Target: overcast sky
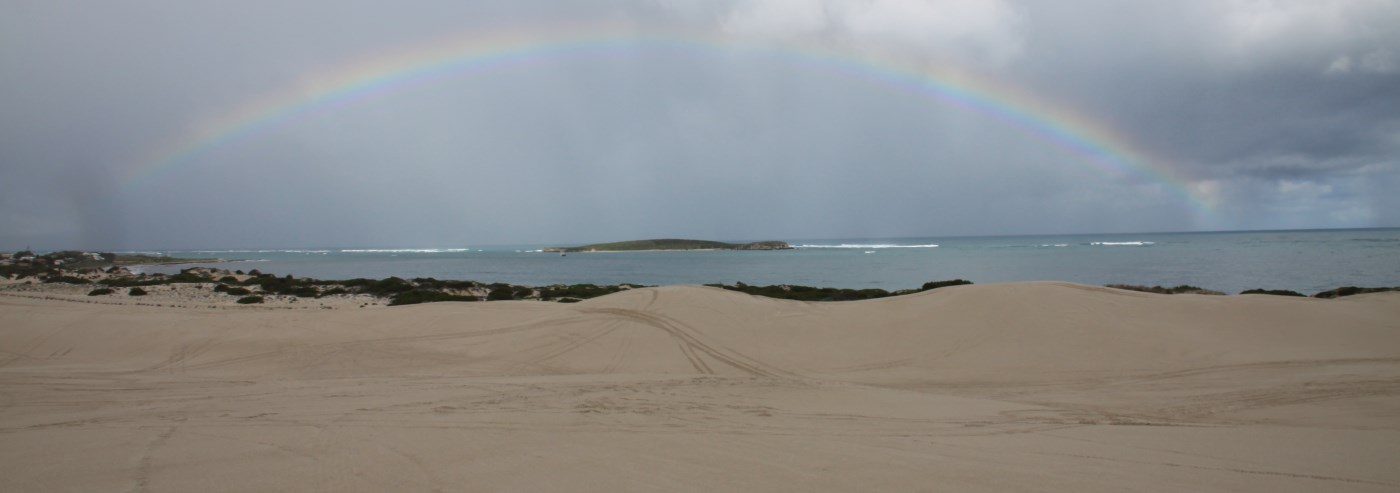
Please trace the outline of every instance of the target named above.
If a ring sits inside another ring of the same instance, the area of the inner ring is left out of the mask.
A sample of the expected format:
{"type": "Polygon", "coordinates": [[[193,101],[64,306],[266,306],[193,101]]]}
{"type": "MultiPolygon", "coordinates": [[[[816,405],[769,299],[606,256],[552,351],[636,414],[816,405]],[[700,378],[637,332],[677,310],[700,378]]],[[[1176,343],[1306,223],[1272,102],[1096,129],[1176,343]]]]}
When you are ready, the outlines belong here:
{"type": "Polygon", "coordinates": [[[768,0],[116,1],[0,0],[0,249],[108,249],[563,244],[659,237],[737,240],[1400,226],[1400,2],[1389,0],[1193,0],[1127,2],[1120,0],[768,0]],[[293,114],[146,174],[161,153],[219,119],[278,94],[315,93],[316,82],[362,62],[451,40],[464,46],[502,32],[532,32],[530,41],[568,43],[569,26],[608,26],[620,41],[601,50],[542,50],[521,63],[429,79],[293,114]],[[961,73],[1100,124],[1181,183],[1142,173],[1121,173],[1018,124],[862,73],[866,63],[918,73],[961,73]],[[627,39],[629,30],[707,38],[706,48],[627,39]],[[798,53],[827,53],[847,65],[814,62],[798,53]]]}

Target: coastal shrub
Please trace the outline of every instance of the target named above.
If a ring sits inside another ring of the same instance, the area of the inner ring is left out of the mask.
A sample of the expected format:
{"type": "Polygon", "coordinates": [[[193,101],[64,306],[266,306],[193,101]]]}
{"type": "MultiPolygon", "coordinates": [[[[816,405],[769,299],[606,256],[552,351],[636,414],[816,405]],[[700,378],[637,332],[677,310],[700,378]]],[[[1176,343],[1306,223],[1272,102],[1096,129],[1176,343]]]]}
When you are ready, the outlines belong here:
{"type": "Polygon", "coordinates": [[[411,283],[403,279],[396,277],[390,277],[385,279],[373,282],[367,287],[372,294],[387,294],[398,293],[411,290],[415,287],[411,283]]]}
{"type": "Polygon", "coordinates": [[[390,297],[396,294],[409,291],[415,288],[412,283],[403,279],[396,277],[391,277],[386,279],[378,280],[360,278],[352,279],[338,282],[340,285],[359,293],[382,297],[390,297]]]}
{"type": "Polygon", "coordinates": [[[442,287],[446,289],[464,290],[477,288],[481,286],[481,284],[475,281],[466,280],[464,281],[442,281],[442,287]]]}
{"type": "Polygon", "coordinates": [[[246,296],[252,294],[251,290],[241,287],[230,287],[223,291],[227,294],[235,296],[246,296]]]}
{"type": "Polygon", "coordinates": [[[529,287],[525,286],[518,286],[513,289],[513,294],[516,299],[523,299],[528,297],[535,293],[535,290],[529,287]]]}
{"type": "Polygon", "coordinates": [[[229,284],[236,284],[239,282],[237,278],[233,276],[225,276],[221,278],[220,277],[219,282],[229,284]]]}
{"type": "Polygon", "coordinates": [[[128,291],[128,296],[144,296],[148,294],[145,290],[140,287],[131,287],[128,291]]]}
{"type": "Polygon", "coordinates": [[[44,283],[55,283],[78,284],[91,284],[90,280],[72,276],[64,275],[60,275],[58,276],[53,276],[47,277],[44,281],[44,283]]]}
{"type": "Polygon", "coordinates": [[[476,296],[468,296],[454,295],[439,291],[425,290],[411,290],[396,295],[389,301],[389,306],[393,306],[437,302],[447,302],[452,301],[467,302],[480,301],[476,296]]]}
{"type": "Polygon", "coordinates": [[[319,296],[318,281],[311,279],[298,280],[291,276],[279,278],[275,276],[268,275],[257,278],[256,284],[265,292],[306,298],[319,296]]]}
{"type": "Polygon", "coordinates": [[[1186,285],[1180,285],[1175,287],[1171,288],[1171,294],[1192,294],[1215,295],[1224,295],[1224,293],[1220,291],[1212,290],[1194,286],[1186,285]]]}
{"type": "Polygon", "coordinates": [[[576,284],[572,285],[553,285],[536,289],[541,300],[547,301],[564,298],[589,299],[621,291],[623,289],[618,286],[599,286],[591,284],[576,284]]]}
{"type": "Polygon", "coordinates": [[[508,285],[505,287],[497,288],[492,290],[488,293],[487,298],[490,301],[494,301],[513,300],[514,298],[512,289],[508,285]]]}
{"type": "Polygon", "coordinates": [[[1327,299],[1371,293],[1393,291],[1400,291],[1400,287],[1390,288],[1385,287],[1371,288],[1367,288],[1352,286],[1348,286],[1322,292],[1315,294],[1314,297],[1327,299]]]}
{"type": "Polygon", "coordinates": [[[322,296],[328,296],[337,295],[348,294],[348,292],[345,288],[341,287],[336,287],[322,292],[322,296]]]}
{"type": "Polygon", "coordinates": [[[191,272],[182,272],[175,275],[167,277],[165,283],[201,283],[209,281],[208,277],[198,275],[191,272]]]}
{"type": "Polygon", "coordinates": [[[424,289],[449,290],[463,290],[477,288],[481,284],[474,281],[448,280],[440,280],[433,278],[415,278],[411,281],[417,288],[424,289]]]}
{"type": "Polygon", "coordinates": [[[718,285],[724,289],[741,292],[752,295],[772,298],[814,302],[823,301],[849,301],[889,297],[891,293],[882,289],[860,289],[822,288],[809,286],[795,285],[779,285],[757,286],[748,285],[737,281],[734,286],[718,285]]]}
{"type": "Polygon", "coordinates": [[[104,279],[98,283],[111,287],[145,287],[169,284],[168,280],[162,277],[148,277],[144,276],[138,277],[120,277],[104,279]]]}
{"type": "Polygon", "coordinates": [[[246,296],[241,298],[236,301],[236,303],[243,304],[259,304],[264,302],[264,298],[262,296],[258,296],[246,296]]]}
{"type": "Polygon", "coordinates": [[[213,291],[218,292],[227,292],[230,288],[228,285],[224,284],[217,284],[213,289],[213,291]]]}
{"type": "Polygon", "coordinates": [[[110,288],[98,288],[89,292],[87,296],[111,295],[114,291],[110,288]]]}
{"type": "Polygon", "coordinates": [[[563,297],[565,298],[560,298],[555,301],[562,303],[577,303],[583,301],[577,298],[567,297],[563,297]]]}
{"type": "Polygon", "coordinates": [[[1251,289],[1242,292],[1241,294],[1259,294],[1283,296],[1306,297],[1304,294],[1289,290],[1275,290],[1255,289],[1251,289]]]}
{"type": "Polygon", "coordinates": [[[926,291],[939,288],[952,286],[973,284],[973,282],[962,279],[953,279],[955,280],[950,280],[930,282],[923,284],[919,291],[926,291]]]}
{"type": "Polygon", "coordinates": [[[199,278],[207,279],[212,278],[213,272],[208,269],[200,267],[192,267],[180,270],[179,274],[193,276],[199,278]]]}
{"type": "Polygon", "coordinates": [[[1149,287],[1138,285],[1114,284],[1110,284],[1105,287],[1118,289],[1160,294],[1191,294],[1214,295],[1223,295],[1223,292],[1211,290],[1189,285],[1179,285],[1175,287],[1168,288],[1160,286],[1155,286],[1149,287]]]}
{"type": "Polygon", "coordinates": [[[289,295],[301,298],[319,298],[321,294],[320,290],[314,286],[299,286],[278,292],[278,294],[282,294],[289,295]]]}
{"type": "Polygon", "coordinates": [[[37,276],[47,271],[44,267],[32,264],[13,264],[9,265],[0,266],[0,276],[9,277],[20,279],[37,276]]]}
{"type": "Polygon", "coordinates": [[[871,299],[881,298],[890,296],[889,292],[883,289],[872,288],[868,289],[855,290],[843,289],[839,290],[832,296],[831,301],[847,301],[871,299]]]}

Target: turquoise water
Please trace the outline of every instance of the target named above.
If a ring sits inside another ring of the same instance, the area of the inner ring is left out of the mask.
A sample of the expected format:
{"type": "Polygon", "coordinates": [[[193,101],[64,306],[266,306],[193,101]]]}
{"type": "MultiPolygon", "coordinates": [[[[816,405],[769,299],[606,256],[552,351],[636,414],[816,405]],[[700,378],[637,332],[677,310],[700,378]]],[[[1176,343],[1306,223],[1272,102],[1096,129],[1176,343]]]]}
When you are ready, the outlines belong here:
{"type": "MultiPolygon", "coordinates": [[[[1117,283],[1172,286],[1186,284],[1233,293],[1252,288],[1289,289],[1309,294],[1341,286],[1400,286],[1400,229],[1113,234],[871,239],[786,239],[798,249],[778,251],[620,252],[560,255],[536,251],[549,245],[477,246],[415,249],[177,250],[158,252],[173,256],[215,257],[238,260],[217,267],[328,279],[402,277],[427,277],[534,285],[586,283],[605,284],[630,283],[653,285],[720,283],[793,284],[830,287],[899,289],[914,288],[927,281],[963,278],[979,283],[1038,280],[1062,280],[1094,285],[1117,283]]],[[[146,267],[146,271],[173,273],[185,266],[146,267]]]]}

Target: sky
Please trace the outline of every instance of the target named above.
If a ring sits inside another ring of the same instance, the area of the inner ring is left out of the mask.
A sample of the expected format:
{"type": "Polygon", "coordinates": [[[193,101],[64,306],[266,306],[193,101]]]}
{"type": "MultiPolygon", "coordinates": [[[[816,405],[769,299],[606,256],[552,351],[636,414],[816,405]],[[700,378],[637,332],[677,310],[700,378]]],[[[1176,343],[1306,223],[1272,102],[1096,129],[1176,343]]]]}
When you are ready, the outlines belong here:
{"type": "Polygon", "coordinates": [[[664,237],[740,240],[1379,227],[1400,226],[1400,27],[1400,2],[1376,0],[1184,0],[1160,3],[1107,0],[693,0],[126,1],[0,0],[0,250],[354,247],[429,247],[582,243],[664,237]]]}

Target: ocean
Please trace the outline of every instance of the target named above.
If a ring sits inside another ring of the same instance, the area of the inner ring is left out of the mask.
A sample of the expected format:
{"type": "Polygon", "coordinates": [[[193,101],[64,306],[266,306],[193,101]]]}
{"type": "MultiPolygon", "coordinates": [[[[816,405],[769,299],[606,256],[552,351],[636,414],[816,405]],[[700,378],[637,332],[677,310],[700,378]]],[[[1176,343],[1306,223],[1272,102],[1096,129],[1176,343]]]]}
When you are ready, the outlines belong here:
{"type": "MultiPolygon", "coordinates": [[[[1309,294],[1343,286],[1400,286],[1400,228],[1376,229],[904,238],[785,239],[797,249],[780,251],[703,251],[576,253],[565,256],[538,251],[555,245],[465,246],[405,249],[332,248],[235,250],[172,250],[153,252],[174,257],[218,257],[232,262],[199,265],[326,279],[403,277],[502,282],[533,286],[576,283],[666,285],[744,282],[751,285],[788,284],[826,287],[899,289],[916,288],[925,282],[960,278],[979,283],[1052,280],[1098,285],[1113,283],[1172,286],[1187,284],[1233,294],[1251,288],[1287,289],[1309,294]]],[[[191,265],[141,266],[139,271],[173,273],[191,265]]]]}

